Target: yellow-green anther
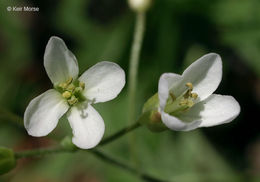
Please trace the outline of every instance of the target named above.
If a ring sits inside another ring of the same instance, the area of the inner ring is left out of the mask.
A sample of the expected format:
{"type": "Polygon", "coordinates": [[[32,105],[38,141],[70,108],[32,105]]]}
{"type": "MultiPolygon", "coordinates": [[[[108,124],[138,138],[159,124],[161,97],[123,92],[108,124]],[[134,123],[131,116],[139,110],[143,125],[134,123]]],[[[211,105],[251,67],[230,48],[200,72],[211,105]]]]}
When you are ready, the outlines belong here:
{"type": "Polygon", "coordinates": [[[182,112],[185,112],[195,104],[194,100],[196,100],[198,96],[198,94],[196,93],[192,93],[193,87],[192,83],[188,82],[184,85],[187,87],[186,91],[184,91],[184,93],[177,97],[174,95],[172,91],[169,91],[169,97],[166,104],[165,109],[164,111],[173,115],[176,114],[178,115],[179,114],[182,112]]]}
{"type": "Polygon", "coordinates": [[[71,76],[66,82],[67,84],[68,85],[72,83],[73,79],[71,76]]]}
{"type": "Polygon", "coordinates": [[[60,83],[58,86],[61,88],[65,89],[67,86],[67,84],[65,83],[60,83]]]}
{"type": "Polygon", "coordinates": [[[85,88],[85,83],[84,82],[80,82],[79,85],[84,91],[85,88]]]}
{"type": "Polygon", "coordinates": [[[73,84],[69,84],[71,85],[68,85],[66,89],[70,91],[72,91],[76,88],[75,87],[73,84]]]}
{"type": "Polygon", "coordinates": [[[78,102],[78,100],[73,94],[72,96],[68,101],[69,105],[73,105],[78,102]]]}
{"type": "Polygon", "coordinates": [[[169,94],[173,102],[176,98],[175,96],[170,90],[170,93],[169,94]]]}
{"type": "Polygon", "coordinates": [[[74,89],[74,93],[79,92],[81,92],[83,89],[81,87],[77,87],[74,89]]]}
{"type": "Polygon", "coordinates": [[[191,100],[189,100],[188,99],[187,104],[188,107],[192,107],[194,104],[195,103],[191,100]]]}
{"type": "Polygon", "coordinates": [[[191,93],[191,97],[194,99],[197,99],[198,95],[197,93],[191,93]]]}
{"type": "Polygon", "coordinates": [[[81,82],[78,81],[80,80],[75,80],[75,82],[71,76],[66,82],[61,83],[57,86],[56,87],[57,91],[59,91],[63,97],[67,100],[68,104],[71,106],[79,102],[84,102],[86,99],[83,95],[82,93],[85,87],[85,83],[81,82]]]}
{"type": "Polygon", "coordinates": [[[184,100],[181,100],[179,104],[180,106],[184,106],[187,105],[188,101],[187,99],[182,99],[184,100]]]}
{"type": "Polygon", "coordinates": [[[67,99],[71,97],[72,96],[71,92],[67,91],[66,91],[62,93],[62,96],[67,99]]]}
{"type": "Polygon", "coordinates": [[[185,85],[190,89],[188,90],[192,90],[193,88],[193,84],[189,82],[188,81],[185,85]]]}

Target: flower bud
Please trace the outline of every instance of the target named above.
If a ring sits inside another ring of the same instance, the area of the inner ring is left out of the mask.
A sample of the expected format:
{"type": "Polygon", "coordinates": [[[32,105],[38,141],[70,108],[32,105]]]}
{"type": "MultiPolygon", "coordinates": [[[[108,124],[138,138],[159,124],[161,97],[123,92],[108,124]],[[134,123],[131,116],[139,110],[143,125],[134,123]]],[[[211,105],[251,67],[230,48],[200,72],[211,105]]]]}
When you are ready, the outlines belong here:
{"type": "Polygon", "coordinates": [[[77,148],[72,142],[72,138],[70,136],[66,136],[61,142],[62,143],[60,143],[63,148],[67,150],[74,151],[78,150],[77,149],[77,148]]]}
{"type": "Polygon", "coordinates": [[[128,0],[128,3],[131,9],[133,9],[135,11],[140,12],[144,12],[148,10],[148,9],[151,5],[151,0],[128,0]]]}
{"type": "Polygon", "coordinates": [[[0,175],[3,174],[4,174],[8,172],[13,169],[16,165],[16,161],[15,156],[13,150],[3,147],[0,147],[0,175]]]}

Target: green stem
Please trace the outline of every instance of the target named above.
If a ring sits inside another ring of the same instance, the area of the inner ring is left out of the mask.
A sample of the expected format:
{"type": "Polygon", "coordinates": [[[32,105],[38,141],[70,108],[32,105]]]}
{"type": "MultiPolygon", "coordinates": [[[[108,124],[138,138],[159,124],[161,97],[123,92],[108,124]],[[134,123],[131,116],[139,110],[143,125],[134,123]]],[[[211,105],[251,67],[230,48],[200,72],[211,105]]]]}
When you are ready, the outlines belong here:
{"type": "Polygon", "coordinates": [[[16,160],[17,159],[30,157],[39,156],[43,156],[56,153],[62,153],[71,152],[75,152],[72,150],[66,149],[60,146],[60,147],[53,148],[37,149],[24,151],[18,152],[15,153],[16,160]]]}
{"type": "Polygon", "coordinates": [[[122,129],[110,136],[102,140],[99,144],[99,146],[105,145],[115,140],[131,131],[132,131],[141,126],[142,125],[138,122],[137,122],[133,124],[128,127],[122,129]]]}
{"type": "MultiPolygon", "coordinates": [[[[22,158],[34,156],[43,156],[47,154],[50,154],[64,152],[73,152],[81,149],[72,150],[70,149],[66,149],[61,146],[60,147],[45,149],[38,149],[25,151],[16,153],[16,157],[17,159],[22,158]]],[[[103,140],[99,143],[99,146],[102,146],[107,144],[115,140],[131,131],[132,131],[141,126],[142,125],[138,122],[137,122],[127,127],[122,129],[108,137],[103,140]]]]}
{"type": "Polygon", "coordinates": [[[16,159],[26,158],[28,157],[43,156],[56,153],[70,153],[76,151],[82,151],[91,153],[97,157],[98,158],[110,164],[112,164],[131,173],[135,175],[137,175],[142,179],[146,181],[153,182],[165,182],[149,175],[144,173],[141,173],[135,169],[130,166],[127,165],[114,159],[111,157],[99,151],[94,149],[90,150],[80,150],[82,149],[72,150],[66,149],[60,146],[60,147],[53,148],[39,149],[32,150],[28,151],[16,152],[15,155],[16,159]]]}
{"type": "Polygon", "coordinates": [[[90,150],[89,152],[96,156],[97,157],[101,159],[103,160],[101,161],[108,162],[106,163],[112,164],[133,174],[138,176],[145,181],[150,182],[166,182],[166,181],[158,179],[145,173],[141,172],[140,171],[135,169],[130,166],[120,162],[114,159],[106,154],[103,153],[97,150],[90,150]]]}
{"type": "Polygon", "coordinates": [[[145,25],[145,14],[144,12],[140,12],[136,14],[136,21],[134,33],[134,36],[131,50],[129,70],[129,81],[128,79],[129,87],[129,121],[131,121],[135,120],[135,113],[136,91],[137,77],[139,60],[142,43],[144,35],[145,25]]]}

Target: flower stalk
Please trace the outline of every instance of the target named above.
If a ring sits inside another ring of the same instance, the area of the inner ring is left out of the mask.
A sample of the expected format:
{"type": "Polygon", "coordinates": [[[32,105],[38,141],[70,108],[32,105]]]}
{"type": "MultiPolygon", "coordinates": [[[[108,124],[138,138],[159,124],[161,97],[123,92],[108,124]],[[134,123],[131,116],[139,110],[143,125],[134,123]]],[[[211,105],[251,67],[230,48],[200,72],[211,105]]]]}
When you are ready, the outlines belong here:
{"type": "Polygon", "coordinates": [[[71,150],[64,148],[61,146],[54,148],[47,148],[31,150],[26,151],[18,152],[15,153],[15,158],[18,159],[30,157],[41,156],[49,155],[52,154],[73,152],[77,151],[81,151],[88,152],[92,154],[103,161],[107,163],[112,164],[121,168],[133,174],[138,176],[145,181],[162,182],[167,182],[162,180],[161,180],[142,172],[143,173],[141,173],[135,169],[130,166],[119,161],[98,150],[93,149],[91,150],[85,150],[79,149],[75,150],[71,150]]]}
{"type": "Polygon", "coordinates": [[[134,36],[131,51],[130,60],[128,81],[129,83],[129,121],[137,120],[135,118],[136,113],[135,115],[136,93],[136,88],[137,82],[138,68],[140,55],[143,38],[145,29],[145,13],[143,12],[137,12],[136,15],[136,23],[135,25],[134,36]]]}
{"type": "Polygon", "coordinates": [[[104,139],[100,142],[99,146],[102,146],[107,144],[121,137],[122,136],[123,136],[128,133],[140,127],[142,125],[138,122],[136,122],[131,125],[122,129],[110,136],[104,139]]]}
{"type": "Polygon", "coordinates": [[[50,154],[61,153],[73,152],[75,151],[64,148],[60,146],[53,148],[46,148],[30,150],[18,152],[15,153],[15,158],[18,159],[30,157],[36,157],[34,156],[38,157],[48,155],[50,154]]]}

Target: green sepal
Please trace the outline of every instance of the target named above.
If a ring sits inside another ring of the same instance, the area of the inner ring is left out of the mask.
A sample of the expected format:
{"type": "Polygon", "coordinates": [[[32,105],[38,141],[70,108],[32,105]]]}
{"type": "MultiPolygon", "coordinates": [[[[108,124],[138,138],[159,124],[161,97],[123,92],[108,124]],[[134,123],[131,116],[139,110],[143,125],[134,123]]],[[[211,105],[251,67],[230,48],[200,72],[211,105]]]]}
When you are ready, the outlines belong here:
{"type": "Polygon", "coordinates": [[[142,125],[146,125],[149,130],[153,132],[160,132],[164,131],[168,129],[162,122],[161,120],[161,116],[159,112],[156,110],[150,110],[152,111],[148,111],[142,114],[140,118],[139,117],[138,122],[142,124],[142,125]]]}
{"type": "Polygon", "coordinates": [[[0,147],[0,175],[4,174],[8,172],[14,168],[15,168],[16,164],[16,161],[15,156],[13,150],[8,148],[2,147],[0,147]]]}
{"type": "Polygon", "coordinates": [[[144,113],[148,111],[150,111],[158,108],[159,106],[159,102],[158,93],[155,94],[147,100],[143,107],[142,112],[144,113]]]}
{"type": "Polygon", "coordinates": [[[166,130],[167,128],[162,122],[160,113],[158,112],[159,102],[158,93],[157,93],[150,98],[147,101],[144,105],[142,111],[142,115],[139,117],[138,122],[139,122],[143,125],[146,125],[148,129],[154,132],[160,132],[166,130]]]}

